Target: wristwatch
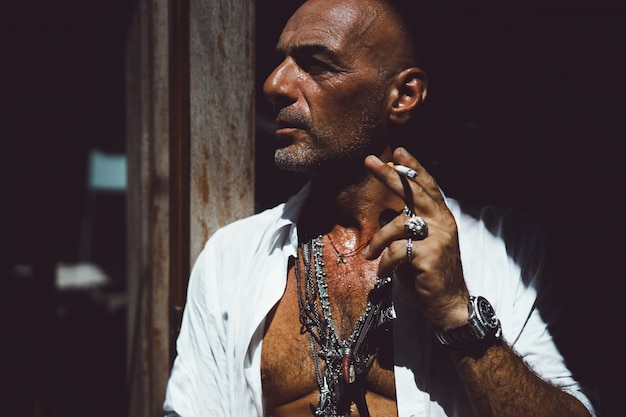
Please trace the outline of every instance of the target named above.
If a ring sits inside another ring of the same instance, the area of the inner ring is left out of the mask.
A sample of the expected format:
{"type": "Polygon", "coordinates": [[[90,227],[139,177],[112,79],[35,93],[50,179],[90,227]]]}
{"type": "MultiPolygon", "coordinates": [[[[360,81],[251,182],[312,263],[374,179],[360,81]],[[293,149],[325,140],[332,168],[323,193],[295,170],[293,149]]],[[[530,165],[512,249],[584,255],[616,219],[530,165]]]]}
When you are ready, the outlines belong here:
{"type": "Polygon", "coordinates": [[[497,343],[500,339],[501,335],[501,324],[496,314],[494,309],[487,299],[481,296],[470,296],[468,306],[469,314],[468,323],[458,327],[445,330],[441,329],[434,332],[440,343],[449,348],[455,350],[475,352],[478,353],[483,352],[490,346],[497,343]]]}

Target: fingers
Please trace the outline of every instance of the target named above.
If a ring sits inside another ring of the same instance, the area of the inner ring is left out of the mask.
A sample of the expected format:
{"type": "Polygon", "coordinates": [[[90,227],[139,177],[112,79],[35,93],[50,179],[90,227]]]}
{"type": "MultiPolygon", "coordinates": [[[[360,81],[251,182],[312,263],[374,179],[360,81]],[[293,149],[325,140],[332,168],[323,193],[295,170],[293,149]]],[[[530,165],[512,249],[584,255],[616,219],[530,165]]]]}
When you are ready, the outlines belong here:
{"type": "Polygon", "coordinates": [[[443,198],[438,185],[435,180],[419,162],[416,158],[411,155],[405,148],[399,147],[394,150],[393,158],[396,163],[412,168],[418,173],[418,177],[414,181],[421,186],[426,193],[439,202],[443,202],[443,198]]]}
{"type": "Polygon", "coordinates": [[[404,199],[409,207],[411,207],[414,199],[416,204],[422,204],[427,205],[430,198],[437,204],[441,204],[444,200],[439,188],[435,180],[419,162],[403,148],[399,147],[393,152],[393,159],[395,164],[404,166],[411,169],[417,173],[417,178],[410,178],[400,173],[373,155],[368,156],[365,160],[365,164],[376,178],[384,184],[400,197],[404,199]]]}
{"type": "Polygon", "coordinates": [[[404,200],[411,213],[422,218],[423,223],[414,219],[405,227],[412,215],[400,211],[397,216],[383,226],[373,237],[364,253],[365,258],[371,260],[379,258],[378,275],[384,277],[395,274],[414,294],[421,311],[438,325],[446,323],[447,317],[455,315],[458,308],[466,312],[465,296],[467,292],[461,264],[456,222],[435,180],[419,162],[403,148],[397,148],[392,155],[393,162],[404,166],[416,172],[417,176],[403,174],[374,156],[368,156],[365,161],[373,176],[390,190],[404,200]]]}
{"type": "MultiPolygon", "coordinates": [[[[375,259],[380,256],[382,252],[396,242],[406,243],[407,236],[404,231],[404,226],[409,217],[401,213],[380,229],[372,238],[368,247],[364,253],[365,259],[375,259]]],[[[412,246],[416,246],[418,242],[414,241],[412,246]]],[[[394,259],[401,259],[397,256],[394,256],[394,259]]]]}
{"type": "Polygon", "coordinates": [[[413,263],[409,262],[409,251],[411,259],[412,260],[420,256],[420,248],[411,241],[407,239],[393,241],[393,242],[384,250],[380,259],[378,267],[378,275],[384,277],[389,276],[397,269],[399,265],[413,263]]]}

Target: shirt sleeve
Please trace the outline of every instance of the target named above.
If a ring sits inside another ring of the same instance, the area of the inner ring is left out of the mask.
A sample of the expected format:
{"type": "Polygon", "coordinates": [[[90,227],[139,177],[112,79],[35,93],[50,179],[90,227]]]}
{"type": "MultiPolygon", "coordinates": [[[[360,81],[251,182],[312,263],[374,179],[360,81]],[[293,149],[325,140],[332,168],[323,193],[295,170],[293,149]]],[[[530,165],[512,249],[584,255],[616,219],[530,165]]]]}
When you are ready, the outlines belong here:
{"type": "Polygon", "coordinates": [[[225,319],[221,313],[220,298],[216,290],[211,291],[207,288],[217,288],[212,284],[216,279],[218,262],[208,262],[209,259],[218,260],[213,243],[209,241],[199,256],[192,270],[188,286],[187,298],[179,335],[176,343],[177,353],[167,385],[164,407],[165,416],[197,417],[202,416],[228,416],[230,412],[227,402],[230,397],[226,391],[228,386],[228,372],[224,372],[227,368],[225,319]]]}
{"type": "Polygon", "coordinates": [[[505,211],[503,217],[503,226],[500,231],[506,244],[510,262],[516,264],[520,271],[520,280],[510,319],[518,322],[515,327],[521,330],[512,334],[513,338],[508,341],[528,365],[544,379],[572,395],[584,404],[594,416],[595,411],[591,399],[592,389],[582,385],[569,368],[560,346],[559,336],[564,318],[563,290],[559,280],[558,267],[550,251],[549,237],[539,223],[521,213],[513,211],[505,211]]]}

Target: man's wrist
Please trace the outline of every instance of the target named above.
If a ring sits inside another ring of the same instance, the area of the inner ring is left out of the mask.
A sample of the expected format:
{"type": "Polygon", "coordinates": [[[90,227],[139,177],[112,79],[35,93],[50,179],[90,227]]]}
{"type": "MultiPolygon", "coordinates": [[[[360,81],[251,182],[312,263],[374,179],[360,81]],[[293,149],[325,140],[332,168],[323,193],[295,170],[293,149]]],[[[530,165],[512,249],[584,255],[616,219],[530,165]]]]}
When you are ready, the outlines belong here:
{"type": "Polygon", "coordinates": [[[468,305],[468,309],[469,315],[466,323],[460,326],[445,330],[441,329],[435,330],[435,334],[440,343],[450,350],[470,353],[473,355],[481,355],[492,345],[499,343],[501,336],[501,325],[492,306],[484,297],[478,296],[479,297],[471,296],[468,305]]]}

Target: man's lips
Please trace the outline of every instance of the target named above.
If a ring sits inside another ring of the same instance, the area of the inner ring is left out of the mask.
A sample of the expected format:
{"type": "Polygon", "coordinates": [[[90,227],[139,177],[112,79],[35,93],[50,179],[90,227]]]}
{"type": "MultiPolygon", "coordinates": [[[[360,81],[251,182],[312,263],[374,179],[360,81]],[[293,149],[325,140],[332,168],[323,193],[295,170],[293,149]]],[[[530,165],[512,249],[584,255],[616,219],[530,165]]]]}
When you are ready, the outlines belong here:
{"type": "Polygon", "coordinates": [[[302,129],[297,127],[287,126],[285,127],[278,127],[275,131],[275,135],[278,136],[289,136],[293,134],[297,131],[302,129]]]}
{"type": "Polygon", "coordinates": [[[292,120],[285,119],[281,118],[277,118],[275,122],[276,127],[275,132],[275,136],[284,140],[286,139],[293,140],[296,136],[301,134],[307,128],[302,123],[292,120]]]}
{"type": "Polygon", "coordinates": [[[306,130],[307,128],[306,124],[301,120],[296,119],[298,118],[293,118],[285,117],[280,115],[275,118],[276,131],[283,130],[287,131],[292,130],[306,130]]]}

